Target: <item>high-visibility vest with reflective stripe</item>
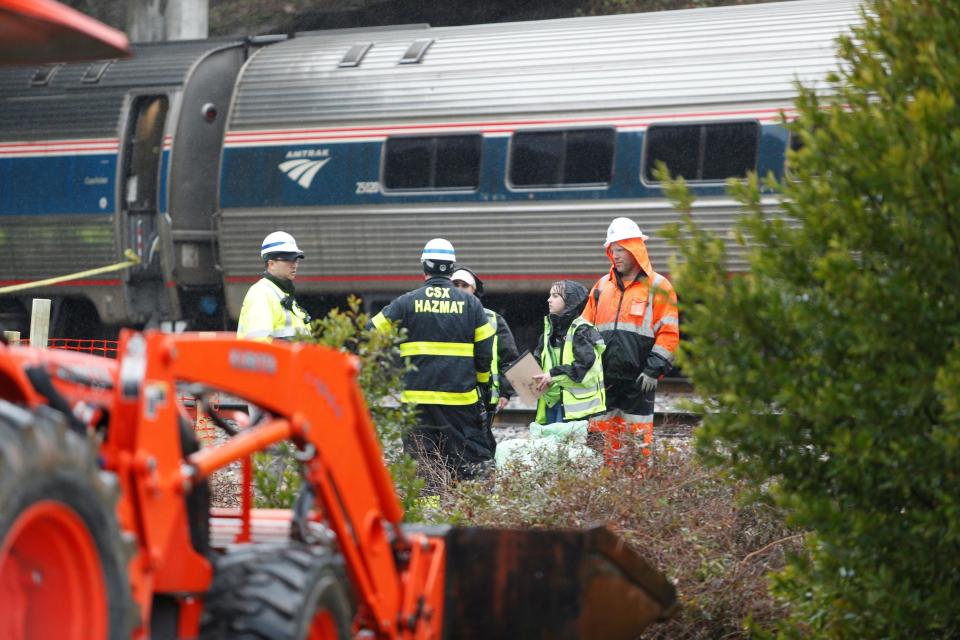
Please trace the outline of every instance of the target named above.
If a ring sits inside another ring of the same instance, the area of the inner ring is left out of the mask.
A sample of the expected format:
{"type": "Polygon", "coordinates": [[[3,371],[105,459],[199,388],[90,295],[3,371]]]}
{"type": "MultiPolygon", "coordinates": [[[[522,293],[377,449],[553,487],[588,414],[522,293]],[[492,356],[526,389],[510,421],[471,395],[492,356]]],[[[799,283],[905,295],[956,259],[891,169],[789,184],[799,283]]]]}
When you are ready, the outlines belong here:
{"type": "Polygon", "coordinates": [[[500,378],[499,369],[498,346],[499,348],[497,332],[498,326],[496,313],[489,309],[484,309],[486,315],[494,331],[490,377],[490,405],[497,405],[500,397],[500,378]]]}
{"type": "MultiPolygon", "coordinates": [[[[581,382],[575,382],[567,376],[559,376],[553,380],[561,386],[561,400],[564,411],[564,420],[577,420],[606,410],[602,363],[603,343],[594,345],[595,357],[593,364],[581,382]]],[[[573,347],[574,335],[579,327],[585,325],[592,326],[590,322],[581,317],[577,317],[571,323],[565,336],[559,363],[555,362],[549,342],[551,325],[546,317],[544,323],[543,349],[541,355],[541,366],[546,373],[555,366],[573,364],[575,360],[573,347]]],[[[536,421],[541,424],[546,424],[546,402],[542,395],[538,400],[536,421]]]]}
{"type": "Polygon", "coordinates": [[[289,339],[298,334],[307,334],[306,318],[301,308],[295,303],[291,309],[285,309],[281,302],[289,295],[267,278],[262,278],[251,286],[243,300],[236,337],[268,342],[273,338],[289,339]]]}

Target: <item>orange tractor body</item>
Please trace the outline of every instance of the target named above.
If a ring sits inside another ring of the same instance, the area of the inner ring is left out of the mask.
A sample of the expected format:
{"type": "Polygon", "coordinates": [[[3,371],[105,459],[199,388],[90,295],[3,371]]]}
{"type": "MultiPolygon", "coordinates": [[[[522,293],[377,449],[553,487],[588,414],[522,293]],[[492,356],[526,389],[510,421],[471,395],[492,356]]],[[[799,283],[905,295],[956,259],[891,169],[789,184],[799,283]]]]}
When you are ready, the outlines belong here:
{"type": "Polygon", "coordinates": [[[9,638],[587,638],[631,638],[675,607],[674,587],[608,531],[513,531],[408,525],[396,494],[356,378],[357,359],[339,352],[311,345],[238,341],[231,336],[124,332],[117,359],[0,345],[0,637],[9,638]],[[292,510],[254,510],[247,499],[239,509],[210,509],[207,479],[216,471],[284,441],[293,442],[303,471],[304,485],[292,510]],[[238,431],[211,406],[211,394],[228,394],[260,407],[267,418],[238,431]],[[198,448],[190,420],[190,405],[203,408],[228,435],[222,442],[198,448]]]}

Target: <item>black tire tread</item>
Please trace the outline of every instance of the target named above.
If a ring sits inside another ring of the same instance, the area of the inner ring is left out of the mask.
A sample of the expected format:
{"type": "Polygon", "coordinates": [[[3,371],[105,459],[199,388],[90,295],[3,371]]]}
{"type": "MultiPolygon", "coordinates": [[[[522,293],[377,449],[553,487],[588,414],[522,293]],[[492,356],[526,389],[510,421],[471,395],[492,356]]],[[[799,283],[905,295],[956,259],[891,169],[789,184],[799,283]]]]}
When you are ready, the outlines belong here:
{"type": "Polygon", "coordinates": [[[316,588],[323,586],[320,606],[327,606],[339,627],[342,638],[348,638],[354,608],[340,557],[325,547],[312,547],[296,542],[239,545],[215,561],[214,582],[206,598],[199,637],[203,640],[225,639],[252,640],[300,640],[307,634],[314,604],[309,601],[316,588]]]}

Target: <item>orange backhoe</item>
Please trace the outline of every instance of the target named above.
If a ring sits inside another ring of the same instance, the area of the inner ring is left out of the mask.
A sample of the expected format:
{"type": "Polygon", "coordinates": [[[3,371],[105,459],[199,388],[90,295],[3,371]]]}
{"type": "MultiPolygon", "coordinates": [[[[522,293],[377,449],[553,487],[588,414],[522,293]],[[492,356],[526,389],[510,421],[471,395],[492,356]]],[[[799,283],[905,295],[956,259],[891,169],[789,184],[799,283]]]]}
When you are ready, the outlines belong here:
{"type": "Polygon", "coordinates": [[[239,341],[228,335],[123,333],[116,360],[70,352],[0,345],[0,638],[300,638],[632,638],[676,607],[673,586],[604,527],[583,531],[528,531],[406,525],[356,378],[358,361],[346,354],[312,345],[239,341]],[[306,480],[291,510],[235,509],[211,509],[207,481],[215,471],[283,441],[293,442],[306,480]],[[220,415],[210,399],[219,392],[259,406],[266,417],[241,429],[220,415]],[[218,443],[199,448],[188,411],[200,406],[225,433],[218,443]]]}

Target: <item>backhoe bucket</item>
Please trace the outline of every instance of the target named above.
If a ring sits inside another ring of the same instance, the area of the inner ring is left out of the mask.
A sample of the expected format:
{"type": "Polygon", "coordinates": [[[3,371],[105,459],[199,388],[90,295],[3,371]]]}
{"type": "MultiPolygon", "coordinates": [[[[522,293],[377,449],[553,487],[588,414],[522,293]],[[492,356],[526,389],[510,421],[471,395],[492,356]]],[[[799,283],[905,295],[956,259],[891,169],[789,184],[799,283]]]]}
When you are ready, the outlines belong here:
{"type": "Polygon", "coordinates": [[[670,616],[677,608],[675,589],[671,583],[607,528],[600,527],[589,530],[513,530],[451,527],[444,535],[447,554],[444,617],[444,637],[448,639],[493,638],[635,639],[649,624],[670,616]]]}

